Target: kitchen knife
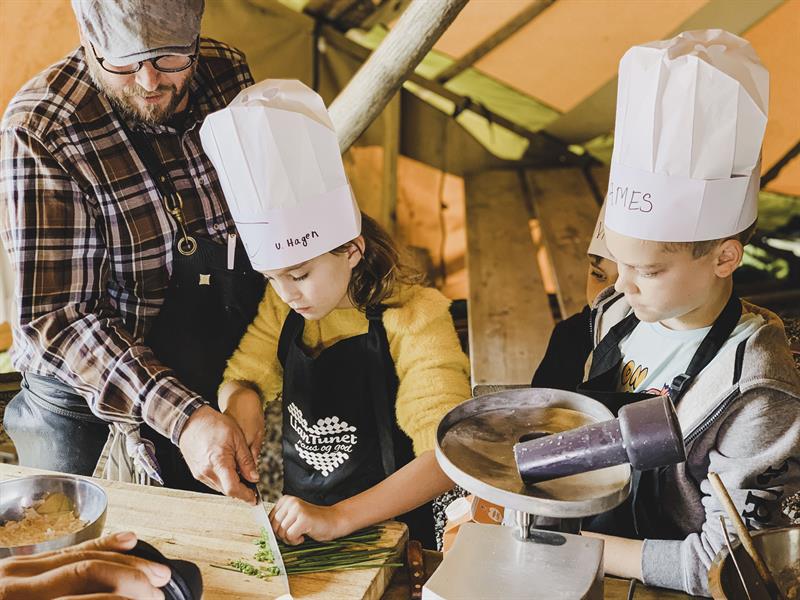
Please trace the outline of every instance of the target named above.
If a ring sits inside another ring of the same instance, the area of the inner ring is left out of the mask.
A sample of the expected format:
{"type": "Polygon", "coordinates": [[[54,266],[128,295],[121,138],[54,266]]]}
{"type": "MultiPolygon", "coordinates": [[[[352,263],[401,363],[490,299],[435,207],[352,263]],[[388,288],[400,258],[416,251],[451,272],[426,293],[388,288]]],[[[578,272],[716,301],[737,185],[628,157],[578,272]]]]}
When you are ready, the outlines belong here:
{"type": "Polygon", "coordinates": [[[273,558],[273,562],[280,572],[276,577],[281,584],[285,592],[275,600],[291,600],[292,598],[290,591],[288,578],[283,560],[279,548],[278,543],[269,518],[269,514],[264,504],[263,499],[259,490],[257,484],[242,479],[242,482],[255,493],[257,503],[252,509],[254,518],[265,531],[273,558]]]}

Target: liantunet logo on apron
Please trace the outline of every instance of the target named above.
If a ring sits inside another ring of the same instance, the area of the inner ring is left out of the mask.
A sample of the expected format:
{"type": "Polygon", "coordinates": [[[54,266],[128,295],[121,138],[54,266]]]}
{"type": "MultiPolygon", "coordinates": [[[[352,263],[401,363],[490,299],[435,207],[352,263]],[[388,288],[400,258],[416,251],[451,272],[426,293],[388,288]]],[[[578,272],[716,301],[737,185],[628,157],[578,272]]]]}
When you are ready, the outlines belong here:
{"type": "Polygon", "coordinates": [[[335,416],[318,419],[316,424],[310,427],[301,410],[294,403],[290,403],[288,409],[292,428],[297,432],[299,439],[294,445],[299,455],[306,463],[326,477],[345,462],[350,456],[358,440],[356,433],[357,429],[335,416]]]}

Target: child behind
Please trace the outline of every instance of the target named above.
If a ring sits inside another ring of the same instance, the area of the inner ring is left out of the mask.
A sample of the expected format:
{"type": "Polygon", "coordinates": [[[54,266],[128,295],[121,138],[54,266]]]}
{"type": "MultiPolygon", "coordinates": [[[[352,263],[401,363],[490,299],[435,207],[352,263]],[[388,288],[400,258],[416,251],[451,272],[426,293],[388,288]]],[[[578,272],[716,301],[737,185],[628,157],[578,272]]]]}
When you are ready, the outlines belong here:
{"type": "Polygon", "coordinates": [[[605,210],[603,205],[599,214],[587,254],[589,261],[587,270],[586,291],[587,304],[582,311],[566,318],[556,324],[551,334],[546,351],[532,378],[531,387],[559,389],[573,391],[583,380],[585,363],[593,348],[591,332],[591,306],[599,293],[615,283],[617,276],[617,268],[605,244],[605,235],[603,221],[605,210]]]}
{"type": "Polygon", "coordinates": [[[227,201],[254,268],[266,275],[269,285],[257,315],[228,364],[220,394],[220,408],[239,423],[256,457],[264,434],[263,404],[280,398],[283,406],[284,493],[270,515],[277,534],[289,543],[299,543],[306,535],[319,541],[332,539],[401,514],[416,539],[433,548],[433,517],[429,501],[453,486],[438,466],[433,453],[436,428],[442,416],[470,395],[467,360],[461,349],[449,312],[449,301],[437,291],[417,285],[418,277],[400,261],[395,244],[376,222],[359,212],[345,177],[336,137],[321,98],[297,81],[266,81],[247,89],[228,108],[213,116],[202,140],[219,172],[241,170],[242,160],[251,174],[273,170],[260,184],[221,176],[227,201]]]}

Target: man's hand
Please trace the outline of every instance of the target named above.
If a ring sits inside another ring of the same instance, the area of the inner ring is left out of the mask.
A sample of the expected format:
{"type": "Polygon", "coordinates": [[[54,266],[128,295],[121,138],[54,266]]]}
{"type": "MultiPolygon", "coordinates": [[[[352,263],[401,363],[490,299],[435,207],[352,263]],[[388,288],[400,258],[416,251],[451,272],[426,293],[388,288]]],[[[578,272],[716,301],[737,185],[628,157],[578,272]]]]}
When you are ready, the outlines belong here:
{"type": "Polygon", "coordinates": [[[242,431],[235,421],[230,417],[220,413],[209,406],[202,406],[192,414],[184,427],[179,439],[179,447],[194,477],[209,486],[225,494],[252,504],[256,503],[255,494],[241,482],[239,473],[253,483],[258,480],[258,472],[242,431]]]}
{"type": "Polygon", "coordinates": [[[140,558],[119,553],[135,547],[137,538],[131,531],[110,535],[62,550],[27,556],[17,556],[0,560],[0,600],[52,599],[73,600],[84,598],[95,600],[120,600],[127,598],[163,600],[165,594],[159,589],[169,582],[171,575],[169,567],[140,558]]]}
{"type": "Polygon", "coordinates": [[[289,544],[294,545],[302,543],[306,535],[317,541],[328,541],[347,535],[353,531],[344,515],[336,506],[320,506],[311,504],[293,496],[282,496],[275,505],[270,514],[270,520],[276,535],[289,544]]]}
{"type": "Polygon", "coordinates": [[[231,395],[227,402],[227,406],[222,413],[234,419],[241,429],[254,461],[258,462],[265,434],[265,420],[261,400],[256,392],[248,388],[241,388],[236,393],[231,395]]]}

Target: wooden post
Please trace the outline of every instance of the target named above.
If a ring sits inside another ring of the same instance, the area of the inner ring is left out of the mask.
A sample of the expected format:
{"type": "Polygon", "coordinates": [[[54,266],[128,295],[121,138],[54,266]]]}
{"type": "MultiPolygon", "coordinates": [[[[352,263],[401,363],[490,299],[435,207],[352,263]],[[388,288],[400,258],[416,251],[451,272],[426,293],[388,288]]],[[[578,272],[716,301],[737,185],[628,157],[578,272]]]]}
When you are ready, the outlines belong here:
{"type": "Polygon", "coordinates": [[[399,90],[389,102],[383,112],[383,124],[384,128],[383,141],[383,170],[380,220],[382,225],[390,234],[394,235],[396,227],[395,213],[397,202],[397,195],[398,183],[397,176],[400,139],[400,99],[401,91],[399,90]]]}
{"type": "Polygon", "coordinates": [[[468,0],[414,0],[404,12],[395,26],[330,106],[329,112],[337,132],[341,151],[345,152],[380,113],[405,80],[455,18],[468,0]]]}

